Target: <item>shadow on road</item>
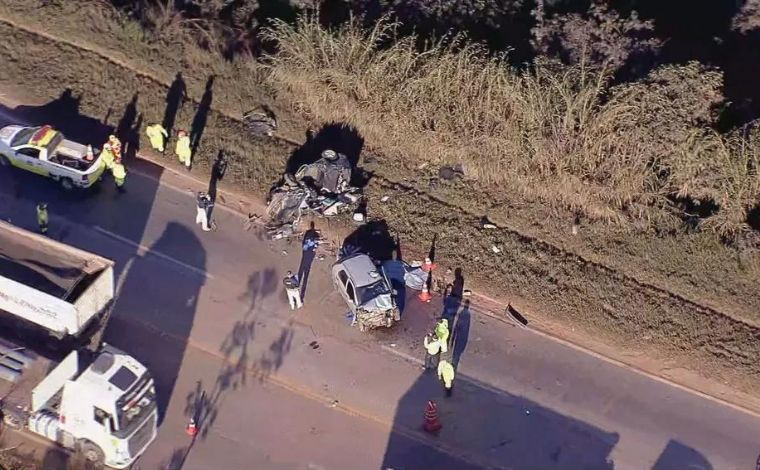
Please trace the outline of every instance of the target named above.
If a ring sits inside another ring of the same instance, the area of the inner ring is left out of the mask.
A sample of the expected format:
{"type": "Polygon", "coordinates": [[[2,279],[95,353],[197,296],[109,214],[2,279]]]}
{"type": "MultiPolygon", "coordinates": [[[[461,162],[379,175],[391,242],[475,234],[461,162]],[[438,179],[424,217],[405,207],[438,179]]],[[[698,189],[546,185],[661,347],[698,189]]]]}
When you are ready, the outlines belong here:
{"type": "Polygon", "coordinates": [[[421,375],[399,402],[393,427],[420,430],[423,424],[426,402],[432,399],[438,402],[440,420],[443,426],[437,438],[431,439],[425,443],[415,442],[399,434],[392,434],[388,442],[382,468],[402,468],[409,470],[436,468],[501,468],[486,466],[484,460],[493,465],[519,469],[524,468],[559,469],[580,468],[613,470],[614,466],[609,455],[619,439],[618,434],[607,432],[539,405],[523,397],[496,390],[474,381],[458,376],[454,381],[454,390],[452,398],[444,398],[443,386],[434,373],[421,375]],[[467,463],[445,454],[436,448],[436,440],[481,460],[476,463],[467,463]]]}

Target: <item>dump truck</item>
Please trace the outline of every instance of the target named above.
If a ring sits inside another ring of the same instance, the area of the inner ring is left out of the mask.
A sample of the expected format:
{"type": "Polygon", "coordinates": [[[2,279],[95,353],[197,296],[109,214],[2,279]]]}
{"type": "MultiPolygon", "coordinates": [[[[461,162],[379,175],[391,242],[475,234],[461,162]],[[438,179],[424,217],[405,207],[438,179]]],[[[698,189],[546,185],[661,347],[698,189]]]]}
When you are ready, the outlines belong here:
{"type": "Polygon", "coordinates": [[[100,154],[95,155],[95,151],[82,144],[67,140],[62,133],[54,129],[50,125],[31,127],[12,125],[0,129],[0,166],[11,166],[46,177],[58,182],[66,190],[77,188],[89,188],[100,179],[105,169],[105,165],[100,154]]]}
{"type": "Polygon", "coordinates": [[[125,352],[101,341],[102,332],[106,325],[114,295],[113,263],[109,260],[0,222],[0,361],[0,409],[3,424],[10,429],[34,433],[81,454],[84,459],[97,465],[104,464],[117,469],[128,468],[156,437],[158,418],[154,380],[146,367],[125,352]]]}

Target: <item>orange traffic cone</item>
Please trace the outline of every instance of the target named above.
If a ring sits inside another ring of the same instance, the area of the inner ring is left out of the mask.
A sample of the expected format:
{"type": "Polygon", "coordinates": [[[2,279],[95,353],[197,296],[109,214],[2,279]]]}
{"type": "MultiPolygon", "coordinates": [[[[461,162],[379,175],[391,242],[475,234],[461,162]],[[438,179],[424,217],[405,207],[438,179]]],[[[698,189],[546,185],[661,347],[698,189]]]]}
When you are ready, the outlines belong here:
{"type": "Polygon", "coordinates": [[[438,416],[438,411],[437,404],[433,401],[429,399],[426,409],[424,417],[424,423],[423,427],[425,431],[432,434],[436,434],[442,427],[441,423],[438,416]]]}
{"type": "Polygon", "coordinates": [[[194,418],[191,418],[191,419],[186,428],[186,434],[190,436],[190,437],[194,437],[196,436],[198,431],[196,423],[194,418]]]}
{"type": "Polygon", "coordinates": [[[438,266],[428,257],[426,257],[424,262],[421,266],[421,269],[425,272],[431,272],[438,266]]]}
{"type": "Polygon", "coordinates": [[[432,296],[429,291],[429,289],[427,283],[424,283],[422,289],[422,290],[418,296],[419,299],[423,302],[430,302],[432,298],[432,296]]]}

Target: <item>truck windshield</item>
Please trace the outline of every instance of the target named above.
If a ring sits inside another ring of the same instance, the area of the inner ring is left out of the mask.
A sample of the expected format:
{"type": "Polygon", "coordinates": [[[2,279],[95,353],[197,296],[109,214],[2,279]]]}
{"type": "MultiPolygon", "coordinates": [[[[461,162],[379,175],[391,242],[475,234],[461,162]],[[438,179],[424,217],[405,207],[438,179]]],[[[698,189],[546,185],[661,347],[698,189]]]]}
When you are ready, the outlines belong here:
{"type": "Polygon", "coordinates": [[[116,404],[117,414],[118,430],[114,432],[115,436],[122,438],[131,434],[144,419],[148,415],[155,409],[156,405],[155,387],[151,376],[146,372],[133,386],[118,399],[116,404]]]}
{"type": "Polygon", "coordinates": [[[39,127],[32,127],[28,128],[24,128],[17,132],[13,138],[10,144],[11,147],[16,147],[20,145],[28,144],[33,135],[41,128],[39,127]]]}

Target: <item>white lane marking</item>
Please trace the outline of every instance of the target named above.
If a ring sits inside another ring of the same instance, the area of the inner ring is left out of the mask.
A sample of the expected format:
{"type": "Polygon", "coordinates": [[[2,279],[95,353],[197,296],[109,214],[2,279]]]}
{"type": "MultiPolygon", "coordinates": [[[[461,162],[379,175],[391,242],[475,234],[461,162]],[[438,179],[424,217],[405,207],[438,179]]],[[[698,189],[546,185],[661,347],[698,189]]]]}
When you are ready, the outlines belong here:
{"type": "Polygon", "coordinates": [[[175,264],[183,268],[193,272],[208,279],[214,279],[214,276],[206,271],[183,262],[165,254],[147,247],[122,236],[109,231],[99,226],[94,226],[93,228],[102,234],[126,244],[127,244],[137,249],[137,254],[142,255],[148,254],[158,258],[175,264]]]}

